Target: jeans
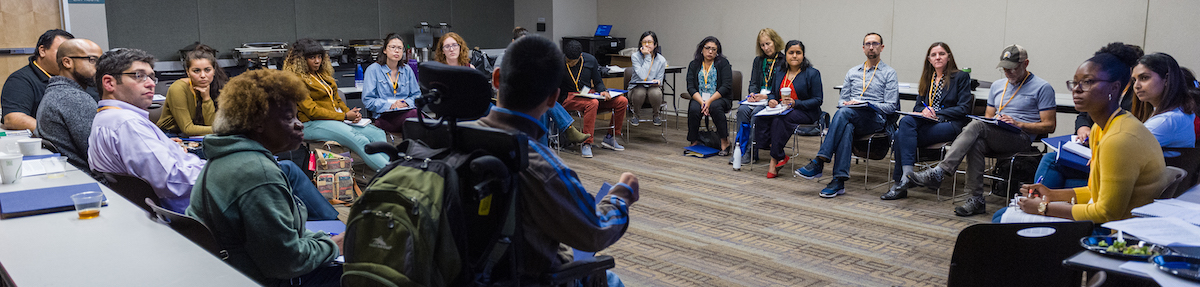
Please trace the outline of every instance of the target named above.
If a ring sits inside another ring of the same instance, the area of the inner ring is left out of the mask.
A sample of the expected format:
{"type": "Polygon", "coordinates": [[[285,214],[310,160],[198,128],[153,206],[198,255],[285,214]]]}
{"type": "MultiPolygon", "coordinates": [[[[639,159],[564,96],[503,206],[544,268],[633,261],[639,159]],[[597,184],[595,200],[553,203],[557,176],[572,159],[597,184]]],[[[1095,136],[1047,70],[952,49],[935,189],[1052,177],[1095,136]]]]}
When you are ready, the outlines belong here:
{"type": "Polygon", "coordinates": [[[951,145],[939,167],[944,171],[950,172],[955,171],[964,159],[968,160],[966,188],[971,191],[973,197],[982,197],[983,191],[984,155],[1006,155],[1028,150],[1031,143],[1031,136],[1025,132],[1017,133],[1005,130],[997,126],[978,121],[972,121],[965,127],[951,145]]]}
{"type": "Polygon", "coordinates": [[[926,120],[917,119],[911,116],[904,116],[899,122],[898,128],[894,135],[893,156],[895,163],[892,179],[899,183],[904,175],[902,167],[914,165],[917,159],[917,149],[937,143],[953,141],[962,129],[961,122],[934,122],[926,120]]]}
{"type": "Polygon", "coordinates": [[[566,110],[573,111],[579,111],[582,113],[583,127],[582,132],[594,135],[584,141],[584,144],[592,144],[595,137],[595,124],[598,110],[602,108],[607,110],[611,108],[613,113],[610,122],[614,128],[607,134],[620,137],[628,102],[626,98],[622,96],[613,97],[609,100],[601,100],[578,96],[574,96],[563,102],[563,106],[566,110]]]}
{"type": "Polygon", "coordinates": [[[307,210],[308,220],[312,221],[319,220],[336,220],[339,214],[320,193],[312,182],[298,165],[289,160],[283,160],[278,162],[279,166],[283,173],[294,196],[300,200],[305,205],[307,210]]]}
{"type": "MultiPolygon", "coordinates": [[[[718,137],[722,139],[727,139],[729,135],[727,117],[725,113],[729,111],[731,107],[730,100],[721,97],[720,99],[714,100],[709,108],[709,115],[711,118],[713,126],[716,130],[718,137]]],[[[688,127],[687,140],[689,144],[699,140],[699,130],[703,120],[702,106],[701,103],[690,99],[688,111],[688,127]]]]}
{"type": "Polygon", "coordinates": [[[833,177],[838,178],[849,178],[849,169],[852,145],[853,140],[857,137],[874,133],[884,128],[885,120],[882,115],[869,108],[839,108],[830,121],[825,140],[821,145],[817,155],[833,161],[833,177]]]}
{"type": "Polygon", "coordinates": [[[755,150],[770,147],[770,157],[776,160],[781,160],[787,155],[783,150],[787,143],[793,135],[798,124],[811,124],[818,119],[809,118],[807,113],[800,111],[794,110],[786,114],[777,116],[770,116],[754,117],[755,125],[756,146],[755,150]]]}
{"type": "Polygon", "coordinates": [[[1042,157],[1035,175],[1035,180],[1040,179],[1042,184],[1051,189],[1057,189],[1079,187],[1087,185],[1089,172],[1077,170],[1073,168],[1058,165],[1057,160],[1057,152],[1049,152],[1042,157]]]}
{"type": "Polygon", "coordinates": [[[384,167],[388,162],[388,158],[385,154],[381,153],[369,155],[365,153],[364,148],[366,144],[373,142],[383,142],[387,141],[386,135],[384,131],[373,125],[369,125],[362,127],[346,124],[340,121],[328,120],[313,120],[304,123],[304,140],[330,140],[335,141],[349,149],[360,156],[372,170],[378,170],[384,167]]]}
{"type": "Polygon", "coordinates": [[[548,136],[551,130],[560,133],[568,128],[575,121],[565,109],[564,109],[562,105],[556,102],[555,105],[542,115],[540,119],[543,125],[548,125],[552,122],[555,123],[555,127],[545,126],[548,132],[543,134],[543,135],[539,140],[543,145],[548,145],[548,136]]]}

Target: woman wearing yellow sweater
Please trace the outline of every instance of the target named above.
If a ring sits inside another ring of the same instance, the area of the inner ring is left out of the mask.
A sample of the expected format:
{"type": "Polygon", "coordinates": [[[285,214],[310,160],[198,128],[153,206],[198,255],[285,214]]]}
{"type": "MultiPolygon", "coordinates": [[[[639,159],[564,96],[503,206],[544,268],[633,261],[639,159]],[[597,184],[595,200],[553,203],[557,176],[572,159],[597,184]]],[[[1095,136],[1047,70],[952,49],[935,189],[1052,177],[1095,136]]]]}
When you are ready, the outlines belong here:
{"type": "Polygon", "coordinates": [[[1150,203],[1169,182],[1164,174],[1165,166],[1161,149],[1153,134],[1135,117],[1120,107],[1122,91],[1130,81],[1130,63],[1137,63],[1132,53],[1099,53],[1079,66],[1073,80],[1066,83],[1072,94],[1076,109],[1089,114],[1094,121],[1090,139],[1092,153],[1088,186],[1071,189],[1049,189],[1040,184],[1022,186],[1022,193],[1034,196],[1021,199],[1018,205],[1023,212],[1082,221],[1087,220],[1100,223],[1131,218],[1131,209],[1150,203]]]}
{"type": "Polygon", "coordinates": [[[331,140],[347,147],[362,158],[371,169],[378,170],[387,165],[387,157],[382,154],[367,155],[364,151],[364,145],[373,142],[386,141],[386,133],[373,125],[360,125],[362,118],[358,108],[350,109],[337,94],[338,87],[332,75],[333,70],[328,56],[323,47],[314,40],[305,38],[294,43],[285,60],[284,70],[298,74],[307,87],[308,97],[297,104],[297,117],[304,125],[304,140],[331,140]],[[357,124],[348,124],[344,121],[357,124]]]}
{"type": "Polygon", "coordinates": [[[165,131],[183,136],[198,136],[211,134],[216,111],[216,103],[220,90],[229,79],[218,66],[215,56],[215,51],[205,45],[200,45],[195,49],[186,53],[184,61],[187,78],[176,81],[169,87],[163,107],[163,112],[156,125],[165,131]]]}

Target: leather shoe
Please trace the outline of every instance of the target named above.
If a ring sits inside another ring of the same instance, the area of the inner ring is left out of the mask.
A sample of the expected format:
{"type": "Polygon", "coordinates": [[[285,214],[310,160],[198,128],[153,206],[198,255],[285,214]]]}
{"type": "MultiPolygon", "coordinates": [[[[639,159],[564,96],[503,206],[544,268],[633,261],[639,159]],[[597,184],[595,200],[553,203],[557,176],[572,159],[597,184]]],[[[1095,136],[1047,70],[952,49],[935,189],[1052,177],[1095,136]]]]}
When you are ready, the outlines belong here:
{"type": "Polygon", "coordinates": [[[786,156],[775,165],[776,168],[779,168],[787,164],[790,159],[790,156],[784,155],[786,156]]]}
{"type": "Polygon", "coordinates": [[[777,177],[777,173],[774,173],[768,172],[766,177],[769,179],[775,178],[777,177]]]}
{"type": "Polygon", "coordinates": [[[894,184],[889,190],[889,191],[880,197],[883,200],[894,200],[898,199],[907,198],[907,187],[903,184],[894,184]]]}

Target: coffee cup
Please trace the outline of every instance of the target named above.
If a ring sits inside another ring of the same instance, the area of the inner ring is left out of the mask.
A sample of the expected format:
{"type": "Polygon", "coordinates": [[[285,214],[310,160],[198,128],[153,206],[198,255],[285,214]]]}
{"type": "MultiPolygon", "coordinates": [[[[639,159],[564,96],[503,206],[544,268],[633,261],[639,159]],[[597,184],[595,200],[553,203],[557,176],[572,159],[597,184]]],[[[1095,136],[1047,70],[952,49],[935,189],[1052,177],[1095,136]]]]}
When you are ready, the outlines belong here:
{"type": "Polygon", "coordinates": [[[780,89],[780,91],[782,96],[787,97],[791,95],[792,91],[792,89],[787,87],[784,87],[780,89]]]}
{"type": "Polygon", "coordinates": [[[7,184],[16,182],[21,176],[21,169],[23,157],[21,154],[5,153],[0,155],[0,183],[7,184]]]}
{"type": "Polygon", "coordinates": [[[42,139],[26,138],[28,139],[21,139],[17,141],[21,154],[27,156],[36,155],[40,153],[42,144],[42,139]]]}

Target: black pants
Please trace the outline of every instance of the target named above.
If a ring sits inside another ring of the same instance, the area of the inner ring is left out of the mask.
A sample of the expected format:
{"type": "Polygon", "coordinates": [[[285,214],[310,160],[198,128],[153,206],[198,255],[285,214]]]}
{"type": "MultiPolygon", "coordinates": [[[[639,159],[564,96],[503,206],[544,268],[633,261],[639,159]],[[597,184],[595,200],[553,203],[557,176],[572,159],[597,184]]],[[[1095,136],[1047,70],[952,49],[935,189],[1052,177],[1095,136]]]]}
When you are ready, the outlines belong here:
{"type": "MultiPolygon", "coordinates": [[[[720,99],[714,100],[709,108],[709,115],[712,119],[712,123],[715,127],[718,137],[723,139],[727,139],[729,135],[727,118],[726,114],[731,108],[731,104],[729,100],[721,97],[720,99]]],[[[699,129],[703,121],[703,116],[701,103],[693,100],[689,103],[688,116],[688,130],[687,139],[689,143],[699,140],[699,129]]]]}
{"type": "Polygon", "coordinates": [[[811,124],[817,120],[814,118],[810,118],[808,114],[800,111],[793,110],[784,115],[754,117],[755,125],[755,135],[756,149],[761,149],[769,147],[771,157],[776,160],[782,160],[786,155],[783,150],[787,143],[793,135],[798,124],[811,124]]]}

